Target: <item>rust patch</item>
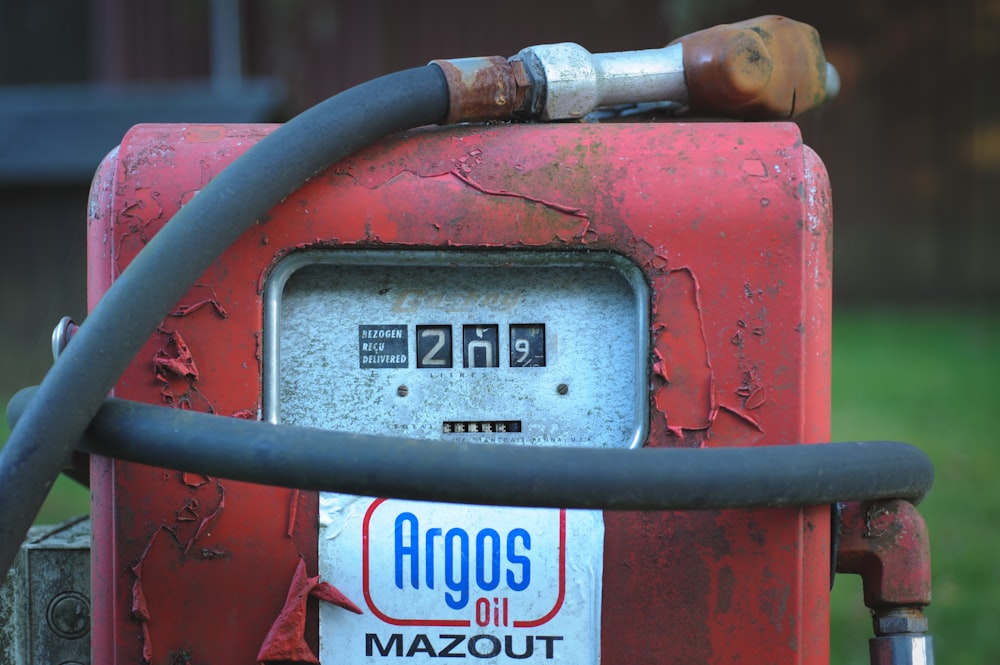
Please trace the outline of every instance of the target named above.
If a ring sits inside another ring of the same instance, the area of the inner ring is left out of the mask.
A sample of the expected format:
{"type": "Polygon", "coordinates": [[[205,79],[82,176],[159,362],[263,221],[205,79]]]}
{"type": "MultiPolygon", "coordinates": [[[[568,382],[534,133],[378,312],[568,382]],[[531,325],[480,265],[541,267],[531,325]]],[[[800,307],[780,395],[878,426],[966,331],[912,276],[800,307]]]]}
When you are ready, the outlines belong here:
{"type": "Polygon", "coordinates": [[[731,567],[727,565],[722,565],[717,572],[715,612],[718,614],[727,614],[730,610],[732,603],[733,596],[736,585],[736,577],[731,567]]]}
{"type": "Polygon", "coordinates": [[[227,128],[223,125],[190,125],[184,131],[182,137],[184,141],[200,143],[216,142],[226,137],[227,133],[227,128]]]}
{"type": "Polygon", "coordinates": [[[523,62],[511,63],[501,56],[480,57],[431,61],[443,71],[449,90],[449,109],[446,124],[461,122],[507,119],[530,103],[528,96],[530,89],[523,62]]]}
{"type": "Polygon", "coordinates": [[[229,558],[230,553],[220,548],[215,548],[203,547],[200,552],[200,555],[203,560],[216,560],[229,558]]]}
{"type": "Polygon", "coordinates": [[[836,572],[856,574],[862,576],[865,605],[876,611],[905,606],[923,607],[931,604],[931,563],[928,531],[921,515],[911,503],[901,500],[887,500],[864,503],[852,502],[842,504],[840,543],[836,564],[836,572]]]}
{"type": "Polygon", "coordinates": [[[189,649],[185,649],[177,652],[171,661],[171,665],[191,665],[193,656],[191,651],[189,649]]]}

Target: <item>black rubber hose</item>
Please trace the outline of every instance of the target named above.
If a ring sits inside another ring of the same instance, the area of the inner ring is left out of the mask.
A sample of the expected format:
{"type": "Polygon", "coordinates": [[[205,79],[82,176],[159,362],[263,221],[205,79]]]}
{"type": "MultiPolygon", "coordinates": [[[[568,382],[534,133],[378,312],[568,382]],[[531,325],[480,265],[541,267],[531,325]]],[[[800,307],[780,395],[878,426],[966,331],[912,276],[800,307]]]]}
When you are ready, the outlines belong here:
{"type": "Polygon", "coordinates": [[[0,453],[0,571],[7,571],[56,476],[122,372],[163,318],[210,264],[257,219],[320,170],[382,137],[403,129],[442,122],[448,114],[448,87],[439,67],[431,65],[375,79],[339,94],[301,114],[258,143],[217,176],[171,218],[107,291],[40,385],[38,392],[0,453]]]}
{"type": "MultiPolygon", "coordinates": [[[[462,444],[448,441],[408,440],[247,421],[109,398],[97,414],[79,447],[87,452],[155,466],[262,484],[372,496],[497,505],[644,510],[678,510],[817,505],[851,500],[906,499],[917,503],[930,490],[934,468],[922,450],[897,442],[857,442],[713,449],[649,448],[635,450],[462,444]]],[[[8,407],[8,420],[15,420],[31,397],[29,389],[17,394],[8,407]]]]}

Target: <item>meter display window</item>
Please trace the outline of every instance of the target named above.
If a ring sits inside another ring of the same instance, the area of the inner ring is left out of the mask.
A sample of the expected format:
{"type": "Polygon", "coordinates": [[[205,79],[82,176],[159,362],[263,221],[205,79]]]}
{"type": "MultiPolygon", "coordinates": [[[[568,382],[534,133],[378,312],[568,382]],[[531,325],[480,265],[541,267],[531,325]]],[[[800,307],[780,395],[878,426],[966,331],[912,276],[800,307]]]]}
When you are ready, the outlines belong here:
{"type": "Polygon", "coordinates": [[[382,253],[319,252],[296,255],[281,264],[269,282],[265,362],[265,415],[268,420],[352,432],[431,438],[459,435],[470,441],[635,448],[644,439],[647,416],[647,289],[638,268],[620,257],[608,254],[386,252],[382,253]]]}

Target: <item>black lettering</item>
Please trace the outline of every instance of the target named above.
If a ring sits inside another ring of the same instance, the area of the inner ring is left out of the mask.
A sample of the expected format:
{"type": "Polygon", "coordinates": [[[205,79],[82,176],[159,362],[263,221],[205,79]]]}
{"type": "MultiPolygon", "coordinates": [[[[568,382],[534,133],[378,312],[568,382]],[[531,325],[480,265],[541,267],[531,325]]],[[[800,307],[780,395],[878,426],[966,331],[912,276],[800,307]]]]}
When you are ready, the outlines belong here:
{"type": "Polygon", "coordinates": [[[529,635],[525,635],[525,643],[524,652],[519,654],[514,652],[513,645],[513,635],[505,635],[505,653],[507,657],[514,659],[523,659],[530,658],[533,654],[533,636],[529,635]]]}
{"type": "Polygon", "coordinates": [[[411,657],[418,653],[424,653],[431,657],[437,657],[437,654],[426,634],[418,634],[414,637],[406,654],[407,657],[411,657]]]}
{"type": "Polygon", "coordinates": [[[468,644],[468,650],[470,654],[478,658],[487,659],[496,657],[501,651],[501,644],[499,639],[491,635],[481,634],[470,638],[468,644]],[[491,647],[490,653],[481,653],[476,645],[482,640],[490,641],[491,647]]]}
{"type": "Polygon", "coordinates": [[[465,635],[443,634],[438,638],[452,640],[438,652],[438,657],[462,658],[466,657],[466,653],[453,653],[454,649],[461,645],[465,638],[465,635]]]}
{"type": "Polygon", "coordinates": [[[554,649],[553,641],[560,641],[564,638],[561,636],[537,636],[537,639],[545,643],[545,659],[553,659],[554,649]]]}
{"type": "Polygon", "coordinates": [[[366,633],[366,656],[370,657],[373,656],[373,647],[378,650],[379,654],[384,657],[390,655],[390,651],[394,648],[396,657],[402,657],[402,634],[396,633],[391,635],[387,643],[383,646],[377,634],[366,633]]]}
{"type": "MultiPolygon", "coordinates": [[[[515,646],[515,635],[509,634],[503,636],[503,642],[497,635],[481,634],[468,637],[467,653],[463,652],[461,647],[468,636],[461,634],[437,634],[440,643],[437,651],[429,636],[423,633],[414,635],[405,654],[408,659],[418,655],[425,655],[430,658],[464,658],[470,656],[483,660],[495,658],[503,653],[507,658],[519,660],[533,658],[535,649],[535,640],[541,641],[545,646],[545,660],[555,660],[555,642],[564,640],[564,636],[536,636],[520,633],[524,639],[523,647],[518,651],[515,646]]],[[[366,643],[365,652],[367,657],[373,657],[376,652],[383,657],[404,657],[403,642],[404,635],[400,633],[390,634],[384,645],[378,633],[366,633],[366,643]]]]}

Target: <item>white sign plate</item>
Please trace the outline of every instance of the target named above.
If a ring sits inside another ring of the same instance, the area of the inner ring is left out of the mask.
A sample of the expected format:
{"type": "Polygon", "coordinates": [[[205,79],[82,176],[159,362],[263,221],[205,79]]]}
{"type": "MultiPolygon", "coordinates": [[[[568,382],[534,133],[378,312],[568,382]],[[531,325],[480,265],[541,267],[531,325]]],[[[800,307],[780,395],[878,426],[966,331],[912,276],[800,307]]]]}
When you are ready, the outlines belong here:
{"type": "Polygon", "coordinates": [[[320,507],[319,574],[364,609],[362,616],[325,604],[320,609],[320,659],[330,663],[439,663],[441,658],[464,658],[489,663],[597,663],[600,643],[600,582],[602,577],[603,523],[601,512],[467,506],[322,494],[320,507]]]}

